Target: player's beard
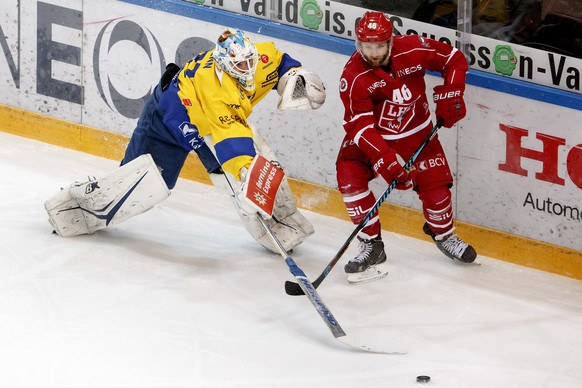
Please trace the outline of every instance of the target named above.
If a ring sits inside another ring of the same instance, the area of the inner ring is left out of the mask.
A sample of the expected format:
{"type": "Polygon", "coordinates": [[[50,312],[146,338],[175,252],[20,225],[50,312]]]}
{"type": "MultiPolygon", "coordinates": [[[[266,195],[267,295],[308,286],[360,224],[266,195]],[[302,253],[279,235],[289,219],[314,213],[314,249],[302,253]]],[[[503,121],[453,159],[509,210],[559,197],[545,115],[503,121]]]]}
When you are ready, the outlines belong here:
{"type": "Polygon", "coordinates": [[[386,53],[386,54],[379,58],[373,59],[375,58],[364,57],[364,58],[371,66],[376,67],[384,66],[388,64],[388,58],[390,53],[386,53]]]}

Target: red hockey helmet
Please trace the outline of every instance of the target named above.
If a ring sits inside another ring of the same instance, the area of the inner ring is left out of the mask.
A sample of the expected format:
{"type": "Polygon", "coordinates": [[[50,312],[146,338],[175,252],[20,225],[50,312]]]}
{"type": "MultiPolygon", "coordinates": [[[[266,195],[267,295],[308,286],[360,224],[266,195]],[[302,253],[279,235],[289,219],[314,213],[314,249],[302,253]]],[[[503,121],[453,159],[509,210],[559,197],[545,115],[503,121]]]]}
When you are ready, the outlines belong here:
{"type": "Polygon", "coordinates": [[[371,43],[376,42],[385,42],[391,39],[393,32],[393,27],[391,22],[387,18],[383,12],[379,12],[367,11],[357,24],[356,31],[356,36],[358,41],[371,43]]]}
{"type": "Polygon", "coordinates": [[[389,64],[390,57],[392,46],[393,29],[392,24],[387,18],[384,13],[380,12],[367,11],[358,23],[356,30],[356,48],[364,60],[374,67],[385,66],[389,64]]]}

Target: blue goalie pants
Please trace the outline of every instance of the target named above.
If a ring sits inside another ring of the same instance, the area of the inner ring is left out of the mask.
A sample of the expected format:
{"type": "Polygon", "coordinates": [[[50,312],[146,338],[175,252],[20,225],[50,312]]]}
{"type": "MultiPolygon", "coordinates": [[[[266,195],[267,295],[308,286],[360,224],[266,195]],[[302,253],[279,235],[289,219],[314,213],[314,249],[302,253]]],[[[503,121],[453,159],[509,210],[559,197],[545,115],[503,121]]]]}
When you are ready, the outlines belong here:
{"type": "MultiPolygon", "coordinates": [[[[143,109],[125,152],[121,166],[142,155],[149,153],[157,166],[161,169],[162,176],[169,189],[173,189],[176,183],[181,170],[190,151],[182,147],[165,126],[162,120],[162,116],[158,104],[160,96],[162,92],[159,84],[147,101],[143,109]]],[[[195,151],[207,171],[211,173],[220,171],[221,167],[210,149],[205,144],[195,151]]]]}

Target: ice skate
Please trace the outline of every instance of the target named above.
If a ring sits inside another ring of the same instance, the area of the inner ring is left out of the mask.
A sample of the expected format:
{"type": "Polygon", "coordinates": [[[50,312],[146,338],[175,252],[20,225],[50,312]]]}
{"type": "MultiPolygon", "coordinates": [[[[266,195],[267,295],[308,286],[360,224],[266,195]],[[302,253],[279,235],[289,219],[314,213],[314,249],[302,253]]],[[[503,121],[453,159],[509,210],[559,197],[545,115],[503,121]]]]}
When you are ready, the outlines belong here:
{"type": "Polygon", "coordinates": [[[460,261],[464,263],[473,263],[476,258],[477,254],[473,247],[461,239],[454,233],[445,234],[444,236],[438,236],[432,231],[426,222],[423,227],[423,231],[432,238],[439,249],[442,252],[451,259],[460,261]]]}
{"type": "Polygon", "coordinates": [[[380,236],[369,240],[358,237],[360,253],[354,258],[349,261],[344,267],[345,271],[348,275],[348,283],[361,283],[368,282],[383,278],[388,274],[386,260],[386,255],[384,249],[384,245],[380,236]]]}

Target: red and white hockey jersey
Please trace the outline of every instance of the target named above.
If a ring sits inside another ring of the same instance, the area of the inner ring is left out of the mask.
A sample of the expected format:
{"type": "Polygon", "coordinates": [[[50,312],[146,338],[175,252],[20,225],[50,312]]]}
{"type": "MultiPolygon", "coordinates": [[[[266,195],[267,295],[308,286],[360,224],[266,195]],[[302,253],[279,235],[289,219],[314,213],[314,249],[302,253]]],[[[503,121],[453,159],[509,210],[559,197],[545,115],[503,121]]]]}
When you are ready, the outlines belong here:
{"type": "Polygon", "coordinates": [[[426,92],[425,71],[441,72],[446,84],[464,84],[468,66],[464,55],[450,45],[416,35],[394,36],[389,67],[373,67],[365,61],[357,50],[352,56],[344,68],[340,82],[340,94],[345,110],[343,125],[349,139],[355,142],[370,158],[385,153],[386,141],[401,139],[423,130],[431,125],[431,117],[426,92]]]}

